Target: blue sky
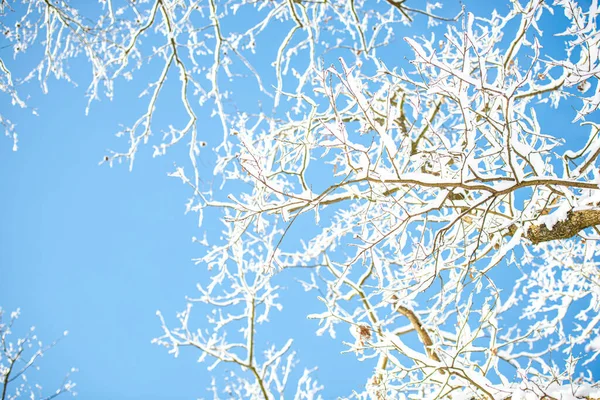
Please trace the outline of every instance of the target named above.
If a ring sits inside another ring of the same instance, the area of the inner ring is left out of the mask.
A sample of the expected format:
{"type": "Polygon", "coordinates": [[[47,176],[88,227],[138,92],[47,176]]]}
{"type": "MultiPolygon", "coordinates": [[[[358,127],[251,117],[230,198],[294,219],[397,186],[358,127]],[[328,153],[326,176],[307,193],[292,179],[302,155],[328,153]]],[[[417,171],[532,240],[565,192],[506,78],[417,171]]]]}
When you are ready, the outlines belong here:
{"type": "MultiPolygon", "coordinates": [[[[73,377],[81,399],[190,399],[204,396],[211,377],[204,364],[196,364],[197,353],[184,350],[176,360],[162,348],[149,343],[162,332],[155,313],[159,308],[168,320],[185,307],[185,296],[195,294],[195,283],[207,277],[204,268],[190,262],[202,252],[190,238],[201,235],[194,215],[185,215],[185,203],[190,193],[178,180],[166,176],[187,149],[180,147],[163,157],[151,159],[151,148],[142,149],[132,173],[125,165],[111,167],[97,165],[109,149],[122,149],[126,142],[113,137],[120,124],[130,124],[146,104],[136,98],[145,76],[140,74],[134,82],[118,86],[115,101],[94,102],[90,116],[84,117],[84,89],[61,82],[50,82],[50,94],[43,96],[33,84],[25,88],[31,96],[29,104],[40,112],[40,117],[33,117],[29,111],[6,107],[2,110],[18,125],[20,150],[14,153],[9,139],[0,137],[0,304],[8,312],[20,307],[23,312],[16,331],[35,325],[41,339],[49,343],[68,329],[70,334],[40,362],[41,370],[33,375],[48,391],[56,388],[71,366],[80,369],[73,377]]],[[[368,365],[358,363],[352,354],[338,354],[345,348],[327,337],[314,337],[316,323],[296,316],[320,310],[318,303],[304,296],[299,304],[300,290],[290,275],[277,278],[289,289],[283,293],[284,313],[274,313],[272,320],[278,330],[265,336],[281,345],[290,335],[295,337],[301,367],[319,367],[316,377],[325,385],[325,398],[346,394],[371,371],[368,365]]],[[[219,132],[219,123],[204,111],[203,129],[207,132],[219,132]]],[[[161,98],[157,108],[168,107],[178,90],[175,86],[161,98]]],[[[557,115],[548,120],[555,130],[566,129],[568,119],[557,115]]],[[[77,61],[72,68],[73,75],[85,84],[86,68],[77,61]]],[[[167,126],[177,114],[163,115],[156,122],[167,126]]],[[[569,144],[582,143],[586,130],[569,144]]],[[[398,48],[406,49],[403,43],[398,43],[398,48]]]]}

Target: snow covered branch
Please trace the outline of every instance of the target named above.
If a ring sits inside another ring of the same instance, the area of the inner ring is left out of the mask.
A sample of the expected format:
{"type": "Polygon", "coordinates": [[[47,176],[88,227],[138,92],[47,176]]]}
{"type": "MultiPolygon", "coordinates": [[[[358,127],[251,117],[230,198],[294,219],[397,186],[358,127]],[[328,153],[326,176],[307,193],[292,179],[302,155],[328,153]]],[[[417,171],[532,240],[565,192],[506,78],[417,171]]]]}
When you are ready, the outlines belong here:
{"type": "MultiPolygon", "coordinates": [[[[20,314],[19,310],[11,313],[8,321],[4,321],[4,310],[0,307],[0,400],[13,400],[26,397],[33,400],[49,400],[67,393],[74,395],[75,384],[70,379],[70,374],[66,375],[61,385],[50,395],[42,395],[42,387],[38,384],[31,385],[27,377],[37,369],[39,360],[45,353],[56,345],[57,341],[45,346],[36,337],[33,326],[26,335],[15,340],[10,340],[10,336],[14,335],[15,323],[20,314]]],[[[76,372],[73,368],[70,372],[76,372]]]]}
{"type": "MultiPolygon", "coordinates": [[[[104,0],[90,19],[62,1],[24,0],[16,23],[2,23],[16,56],[40,42],[44,55],[29,75],[17,79],[8,61],[0,59],[0,92],[22,107],[20,84],[37,78],[45,91],[48,78],[70,79],[65,70],[66,62],[82,55],[93,65],[88,100],[117,96],[115,86],[126,80],[142,81],[140,111],[131,115],[119,135],[128,138],[126,150],[107,153],[103,163],[132,162],[147,142],[153,144],[155,157],[187,144],[172,175],[191,188],[187,211],[198,212],[201,250],[196,262],[208,271],[174,325],[159,312],[163,334],[155,341],[177,356],[183,347],[196,349],[215,369],[224,363],[237,366],[231,377],[216,376],[210,389],[218,398],[224,387],[239,398],[318,398],[322,389],[308,369],[291,385],[295,359],[292,336],[271,347],[262,336],[271,312],[286,312],[278,279],[296,281],[320,302],[321,310],[306,310],[319,336],[326,333],[374,370],[353,393],[354,398],[570,398],[597,396],[591,366],[600,356],[600,280],[597,273],[600,262],[600,128],[595,122],[600,104],[599,2],[508,0],[486,15],[473,15],[469,6],[447,13],[438,2],[419,7],[412,0],[288,1],[104,0]],[[418,33],[419,18],[428,20],[425,36],[418,33]],[[175,100],[166,111],[160,103],[164,97],[175,100]],[[215,117],[218,129],[199,121],[215,117]]],[[[13,123],[0,116],[11,135],[13,123]]]]}

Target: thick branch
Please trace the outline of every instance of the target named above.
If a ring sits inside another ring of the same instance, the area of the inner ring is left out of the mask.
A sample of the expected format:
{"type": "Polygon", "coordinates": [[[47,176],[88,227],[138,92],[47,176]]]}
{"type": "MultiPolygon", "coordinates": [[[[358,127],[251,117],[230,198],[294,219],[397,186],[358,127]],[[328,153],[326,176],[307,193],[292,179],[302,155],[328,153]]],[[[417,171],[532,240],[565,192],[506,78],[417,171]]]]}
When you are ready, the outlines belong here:
{"type": "MultiPolygon", "coordinates": [[[[565,219],[554,224],[550,230],[545,224],[533,225],[529,227],[524,237],[530,240],[533,244],[537,244],[555,240],[571,238],[584,229],[592,227],[600,224],[600,210],[581,210],[577,211],[569,211],[565,219]]],[[[517,230],[517,226],[513,225],[509,229],[509,235],[514,235],[517,230]]]]}
{"type": "Polygon", "coordinates": [[[423,326],[421,322],[414,312],[403,306],[397,306],[397,311],[401,314],[408,318],[419,337],[424,346],[429,357],[433,360],[439,362],[441,361],[438,356],[432,348],[433,343],[428,333],[423,326]]]}

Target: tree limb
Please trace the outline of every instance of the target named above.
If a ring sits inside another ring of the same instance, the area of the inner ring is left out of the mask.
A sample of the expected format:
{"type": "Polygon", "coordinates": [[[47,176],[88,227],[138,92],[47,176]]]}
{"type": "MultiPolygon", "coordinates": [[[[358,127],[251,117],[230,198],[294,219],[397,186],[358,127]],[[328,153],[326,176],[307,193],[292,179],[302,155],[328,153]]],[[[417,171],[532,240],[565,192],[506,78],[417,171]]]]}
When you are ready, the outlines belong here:
{"type": "MultiPolygon", "coordinates": [[[[594,209],[592,210],[587,210],[569,211],[565,219],[557,222],[550,229],[543,223],[530,226],[527,231],[523,236],[529,240],[534,244],[538,244],[550,241],[570,238],[574,236],[584,229],[600,225],[600,209],[594,209]]],[[[509,228],[509,235],[512,236],[517,232],[517,225],[511,225],[509,228]]]]}

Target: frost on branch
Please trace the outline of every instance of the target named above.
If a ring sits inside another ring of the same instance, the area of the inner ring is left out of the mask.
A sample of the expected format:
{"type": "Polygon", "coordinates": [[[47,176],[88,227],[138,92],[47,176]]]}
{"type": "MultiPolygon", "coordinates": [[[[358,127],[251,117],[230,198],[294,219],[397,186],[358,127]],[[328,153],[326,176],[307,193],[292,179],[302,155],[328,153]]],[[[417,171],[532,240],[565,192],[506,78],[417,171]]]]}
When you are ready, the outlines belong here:
{"type": "MultiPolygon", "coordinates": [[[[290,340],[271,349],[260,338],[261,326],[280,305],[274,276],[294,276],[323,303],[320,310],[305,310],[317,324],[317,335],[326,334],[348,346],[348,351],[373,367],[373,374],[352,393],[355,398],[504,398],[595,396],[594,377],[587,371],[597,359],[598,316],[599,184],[597,108],[600,103],[598,4],[569,1],[510,1],[487,16],[465,12],[457,22],[437,17],[438,3],[417,10],[409,1],[207,1],[142,0],[134,2],[103,1],[97,24],[85,27],[74,9],[39,1],[28,2],[26,21],[45,15],[50,53],[58,31],[71,32],[94,65],[89,92],[90,99],[113,94],[113,85],[121,79],[137,79],[151,60],[158,66],[141,94],[145,112],[132,117],[120,134],[129,140],[127,150],[110,154],[104,161],[125,160],[131,164],[144,144],[153,143],[155,156],[185,142],[188,177],[179,165],[174,175],[194,190],[187,209],[200,212],[206,221],[222,218],[222,237],[210,232],[203,241],[207,251],[197,260],[210,274],[174,326],[163,319],[163,335],[156,340],[177,355],[182,347],[196,347],[202,360],[237,365],[235,375],[216,380],[211,390],[246,397],[270,398],[294,393],[298,398],[317,397],[320,386],[306,373],[293,385],[289,378],[293,360],[290,340]],[[170,84],[178,89],[177,105],[184,118],[162,128],[157,127],[158,100],[170,84]],[[212,143],[214,187],[202,182],[200,159],[204,142],[212,143]],[[441,24],[422,37],[402,28],[421,16],[441,24]],[[590,127],[589,141],[577,149],[564,151],[565,145],[582,126],[590,127]],[[219,123],[218,139],[200,129],[201,113],[207,110],[219,123]],[[562,27],[555,34],[565,44],[558,49],[541,29],[549,22],[562,27]],[[557,132],[549,115],[572,121],[572,131],[557,132]]],[[[46,67],[34,74],[44,85],[46,67]]]]}
{"type": "MultiPolygon", "coordinates": [[[[221,246],[213,246],[206,256],[197,262],[205,263],[214,273],[210,283],[206,285],[198,284],[199,295],[195,298],[189,298],[186,310],[178,314],[179,326],[172,328],[168,326],[162,314],[158,313],[165,334],[153,341],[168,348],[176,357],[182,347],[192,347],[200,351],[199,360],[210,362],[209,370],[213,370],[221,364],[235,364],[238,370],[217,383],[214,379],[211,389],[217,397],[221,393],[240,398],[283,398],[292,395],[299,399],[317,399],[322,388],[310,374],[313,370],[307,370],[295,381],[290,377],[297,363],[295,352],[291,350],[293,339],[289,339],[281,346],[266,346],[260,336],[269,320],[269,315],[276,310],[281,311],[283,306],[278,302],[279,287],[271,284],[272,270],[268,267],[271,255],[256,250],[271,246],[281,232],[277,230],[268,230],[263,226],[262,236],[248,232],[251,228],[247,226],[245,232],[230,230],[225,233],[232,240],[221,246]],[[200,308],[193,314],[206,316],[206,321],[192,321],[192,308],[200,308]],[[193,329],[194,324],[202,326],[203,322],[211,328],[193,329]]],[[[225,219],[224,223],[230,228],[234,226],[225,219]]]]}
{"type": "MultiPolygon", "coordinates": [[[[414,54],[411,66],[393,67],[394,59],[367,57],[352,64],[343,57],[334,65],[315,68],[311,78],[312,92],[286,95],[298,103],[299,112],[280,122],[242,115],[232,121],[237,131],[218,161],[217,173],[223,173],[224,189],[242,181],[250,187],[225,199],[209,195],[201,207],[224,209],[232,232],[243,232],[268,220],[267,231],[281,230],[281,239],[263,247],[275,272],[304,266],[311,278],[302,280],[305,288],[317,292],[325,310],[309,315],[320,323],[316,334],[349,335],[341,338],[360,359],[374,363],[374,373],[357,397],[392,398],[409,393],[427,398],[519,398],[529,391],[538,395],[594,393],[593,376],[575,373],[575,364],[584,369],[597,358],[593,353],[580,353],[599,331],[593,315],[599,311],[596,261],[599,237],[594,228],[598,225],[597,128],[591,123],[590,141],[578,151],[565,152],[561,148],[570,135],[558,136],[541,116],[567,101],[578,106],[575,112],[561,111],[577,123],[595,112],[595,93],[576,88],[593,79],[598,63],[595,1],[589,9],[568,15],[567,48],[562,59],[546,55],[539,22],[569,7],[578,9],[574,3],[549,4],[536,0],[523,4],[512,2],[509,14],[478,18],[467,12],[459,25],[449,24],[441,35],[405,39],[414,54]],[[302,250],[290,246],[287,233],[302,223],[302,250]],[[577,322],[566,322],[575,314],[577,322]],[[350,330],[338,330],[340,323],[350,330]]],[[[229,241],[243,237],[228,233],[229,241]]]]}
{"type": "MultiPolygon", "coordinates": [[[[3,51],[0,60],[0,99],[4,106],[0,118],[0,124],[4,128],[5,134],[13,139],[13,150],[17,151],[17,122],[9,119],[7,115],[11,107],[28,108],[27,101],[28,95],[24,85],[31,81],[37,81],[43,93],[48,93],[48,81],[52,78],[69,82],[74,84],[68,71],[70,63],[80,56],[85,56],[91,65],[93,77],[89,89],[90,98],[97,98],[98,86],[103,81],[109,95],[112,89],[103,64],[103,52],[112,33],[103,25],[103,18],[100,18],[97,26],[90,26],[89,21],[80,14],[78,10],[65,1],[25,0],[1,0],[0,5],[0,35],[4,39],[2,47],[3,51]],[[34,53],[41,46],[38,57],[34,56],[25,66],[20,61],[25,53],[34,53]]],[[[31,110],[33,115],[37,115],[36,110],[31,110]]]]}
{"type": "MultiPolygon", "coordinates": [[[[41,386],[28,380],[28,376],[38,369],[38,360],[50,349],[56,345],[57,341],[45,346],[38,339],[32,327],[26,335],[19,338],[14,338],[14,325],[20,314],[19,310],[11,312],[7,322],[4,310],[0,307],[0,400],[13,400],[25,398],[33,400],[49,400],[64,394],[77,395],[74,391],[75,385],[69,378],[71,374],[67,374],[59,387],[49,395],[44,393],[41,386]]],[[[68,335],[65,330],[64,336],[68,335]]],[[[71,372],[76,371],[72,368],[71,372]]]]}

